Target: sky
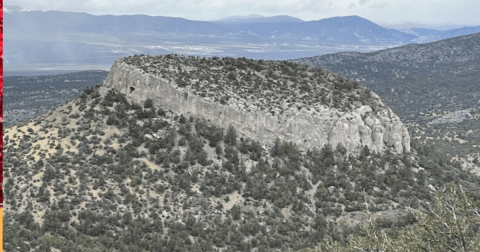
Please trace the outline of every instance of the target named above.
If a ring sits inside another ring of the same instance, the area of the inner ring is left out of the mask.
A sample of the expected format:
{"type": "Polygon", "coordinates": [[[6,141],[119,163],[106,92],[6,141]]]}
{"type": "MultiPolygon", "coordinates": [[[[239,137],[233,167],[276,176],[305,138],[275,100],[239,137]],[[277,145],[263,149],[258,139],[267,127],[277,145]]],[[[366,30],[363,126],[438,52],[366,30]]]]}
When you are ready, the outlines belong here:
{"type": "Polygon", "coordinates": [[[401,24],[406,22],[428,25],[440,24],[475,25],[480,25],[480,0],[474,0],[261,0],[137,0],[84,0],[80,1],[60,0],[4,0],[4,6],[15,5],[25,9],[36,10],[50,10],[84,12],[96,15],[122,15],[143,14],[153,16],[181,17],[192,20],[212,21],[231,16],[244,16],[254,14],[266,16],[287,15],[299,18],[308,21],[338,16],[357,15],[380,24],[401,24]]]}

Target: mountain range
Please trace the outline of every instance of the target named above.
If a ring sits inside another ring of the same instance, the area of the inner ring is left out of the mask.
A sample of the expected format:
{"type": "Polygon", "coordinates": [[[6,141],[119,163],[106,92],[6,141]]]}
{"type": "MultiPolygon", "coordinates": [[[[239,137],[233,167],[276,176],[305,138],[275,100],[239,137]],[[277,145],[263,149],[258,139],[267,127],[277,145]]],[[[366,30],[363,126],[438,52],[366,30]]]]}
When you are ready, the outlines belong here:
{"type": "Polygon", "coordinates": [[[321,42],[363,43],[385,43],[389,42],[398,43],[406,42],[416,37],[394,30],[388,30],[372,22],[357,16],[338,17],[306,22],[287,16],[267,17],[258,17],[250,19],[246,19],[242,22],[235,22],[220,21],[210,22],[158,16],[134,15],[112,16],[113,15],[96,16],[85,13],[50,11],[33,11],[23,12],[15,12],[5,13],[6,34],[28,33],[32,35],[64,33],[103,33],[114,34],[127,32],[132,33],[138,32],[143,33],[170,33],[190,35],[244,37],[268,39],[273,38],[281,38],[297,40],[315,40],[321,42]]]}
{"type": "Polygon", "coordinates": [[[85,13],[50,11],[23,11],[18,9],[5,11],[4,15],[5,27],[5,52],[4,59],[6,68],[13,65],[57,63],[62,64],[112,64],[115,58],[137,54],[165,54],[171,52],[191,55],[216,56],[226,56],[271,59],[289,59],[350,50],[365,52],[417,42],[429,41],[476,32],[479,27],[463,28],[449,31],[413,30],[407,33],[393,29],[387,29],[368,20],[357,16],[334,17],[311,21],[306,21],[288,16],[280,16],[266,17],[255,15],[244,17],[233,17],[212,21],[197,21],[171,17],[138,15],[124,15],[120,16],[108,15],[97,16],[85,13]]]}

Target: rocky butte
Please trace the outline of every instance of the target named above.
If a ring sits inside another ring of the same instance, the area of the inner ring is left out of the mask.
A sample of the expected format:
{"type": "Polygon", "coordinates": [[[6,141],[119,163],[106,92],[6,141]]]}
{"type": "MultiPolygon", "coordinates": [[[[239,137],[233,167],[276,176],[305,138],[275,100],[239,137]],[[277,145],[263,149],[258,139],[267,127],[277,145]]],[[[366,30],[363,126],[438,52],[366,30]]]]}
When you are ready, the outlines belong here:
{"type": "Polygon", "coordinates": [[[125,94],[130,101],[141,102],[151,99],[155,107],[162,107],[176,113],[203,118],[223,128],[233,125],[241,135],[271,145],[276,138],[294,143],[301,149],[321,148],[328,142],[335,148],[339,143],[343,144],[349,152],[359,153],[365,145],[372,151],[383,152],[387,149],[397,153],[410,152],[410,137],[406,127],[396,115],[373,93],[350,80],[323,70],[302,66],[289,62],[282,62],[214,57],[209,59],[174,55],[152,56],[141,55],[117,59],[114,63],[100,90],[102,97],[111,89],[125,94]]]}

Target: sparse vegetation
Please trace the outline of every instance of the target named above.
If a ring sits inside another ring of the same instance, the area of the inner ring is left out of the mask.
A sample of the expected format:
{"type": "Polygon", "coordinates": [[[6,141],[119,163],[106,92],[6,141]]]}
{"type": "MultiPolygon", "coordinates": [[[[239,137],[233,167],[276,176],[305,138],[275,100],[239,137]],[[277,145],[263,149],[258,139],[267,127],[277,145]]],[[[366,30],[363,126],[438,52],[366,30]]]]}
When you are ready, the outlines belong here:
{"type": "Polygon", "coordinates": [[[304,108],[319,112],[322,106],[333,107],[338,109],[347,110],[367,104],[374,108],[381,105],[370,98],[370,91],[361,87],[358,82],[333,74],[321,69],[313,69],[285,61],[272,61],[254,60],[243,58],[214,58],[182,57],[174,55],[151,56],[141,55],[124,58],[124,62],[135,66],[147,73],[159,75],[158,69],[167,69],[160,75],[164,78],[171,79],[180,88],[188,92],[184,92],[186,99],[189,91],[200,96],[224,105],[235,103],[240,103],[244,104],[243,110],[252,111],[260,110],[276,115],[280,115],[293,108],[300,110],[304,108]],[[179,66],[175,68],[166,68],[167,64],[179,66]],[[284,99],[287,97],[298,97],[301,99],[284,99]],[[286,102],[280,103],[281,99],[286,102]]]}
{"type": "MultiPolygon", "coordinates": [[[[175,114],[165,109],[129,101],[125,95],[111,91],[103,97],[97,97],[98,86],[84,95],[37,119],[40,123],[34,121],[7,129],[5,133],[5,183],[4,248],[9,251],[49,251],[53,248],[63,251],[272,251],[319,249],[338,244],[337,248],[372,244],[372,232],[384,234],[391,241],[400,241],[411,230],[419,232],[420,224],[434,222],[419,213],[428,213],[434,203],[448,202],[452,197],[442,201],[436,193],[452,180],[463,188],[466,201],[477,204],[480,200],[480,178],[463,169],[449,156],[437,151],[437,147],[420,141],[412,141],[412,152],[404,155],[390,153],[378,154],[366,148],[357,156],[347,153],[344,146],[325,146],[301,152],[294,144],[277,139],[272,146],[240,136],[233,125],[224,130],[194,116],[175,114]],[[75,116],[67,117],[65,127],[61,111],[70,105],[75,116]],[[410,208],[417,209],[418,215],[411,213],[410,208]]],[[[196,73],[204,79],[225,80],[214,72],[202,73],[202,67],[225,67],[228,72],[235,71],[238,84],[228,86],[233,90],[255,88],[257,93],[272,93],[281,97],[293,83],[275,82],[288,72],[296,78],[339,78],[320,70],[311,70],[295,65],[227,58],[189,59],[198,64],[196,73]],[[272,78],[245,85],[260,70],[272,78]]],[[[346,107],[347,94],[371,104],[370,94],[346,79],[326,90],[326,106],[346,107]],[[335,105],[332,97],[340,97],[335,105]]],[[[477,224],[473,220],[466,233],[474,241],[477,224]]],[[[170,65],[177,67],[175,60],[188,60],[174,55],[166,55],[170,65]]],[[[323,85],[306,84],[302,89],[307,93],[323,85]]],[[[193,91],[204,92],[207,98],[211,89],[196,89],[194,84],[189,84],[193,91]]],[[[307,108],[311,94],[299,100],[307,108]]],[[[188,70],[176,68],[186,81],[188,70]]],[[[134,56],[131,63],[140,64],[134,56]]],[[[199,81],[200,88],[207,83],[199,81]]]]}

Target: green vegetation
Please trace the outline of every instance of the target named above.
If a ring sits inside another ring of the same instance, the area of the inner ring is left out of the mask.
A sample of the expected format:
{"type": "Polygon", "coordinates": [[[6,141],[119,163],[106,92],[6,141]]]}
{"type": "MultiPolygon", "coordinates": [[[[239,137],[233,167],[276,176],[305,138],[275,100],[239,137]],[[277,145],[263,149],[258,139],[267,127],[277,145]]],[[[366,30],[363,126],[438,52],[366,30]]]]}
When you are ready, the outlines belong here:
{"type": "Polygon", "coordinates": [[[390,235],[374,224],[372,220],[362,228],[363,234],[350,236],[348,246],[343,246],[327,238],[321,247],[327,251],[433,251],[477,251],[480,247],[480,206],[479,202],[467,197],[463,190],[453,183],[450,183],[443,191],[436,194],[435,199],[435,205],[428,209],[427,213],[417,210],[413,210],[415,224],[402,229],[394,236],[390,235]]]}
{"type": "MultiPolygon", "coordinates": [[[[480,199],[480,178],[460,167],[450,156],[440,152],[435,146],[412,140],[412,154],[398,155],[387,151],[382,154],[372,152],[366,147],[358,156],[347,152],[344,146],[324,146],[302,152],[294,144],[277,139],[272,146],[240,136],[233,125],[224,130],[202,119],[173,113],[163,108],[129,102],[123,94],[111,90],[103,97],[97,97],[98,86],[65,106],[85,107],[74,117],[69,117],[74,128],[63,127],[61,120],[52,119],[58,114],[39,118],[38,131],[31,124],[9,129],[5,139],[5,184],[4,246],[7,251],[50,251],[54,248],[63,251],[303,251],[322,248],[331,251],[347,251],[356,246],[368,251],[379,250],[383,247],[398,251],[407,247],[418,252],[418,246],[424,246],[432,251],[448,251],[437,243],[421,243],[421,237],[429,237],[425,227],[436,230],[433,234],[447,231],[465,236],[465,251],[474,251],[478,237],[478,206],[480,199]],[[444,210],[453,204],[457,204],[456,221],[444,210]],[[436,194],[453,180],[464,192],[449,186],[444,194],[436,194]],[[444,229],[438,220],[445,220],[453,230],[444,229]],[[47,141],[47,147],[37,147],[41,141],[47,141]],[[441,217],[432,217],[432,212],[441,217]]],[[[201,63],[228,67],[229,72],[238,69],[266,70],[273,80],[278,74],[273,66],[255,61],[212,58],[201,63]]],[[[455,236],[438,238],[448,243],[455,236]]],[[[291,67],[282,69],[286,72],[294,71],[291,67]]],[[[366,91],[365,102],[371,102],[366,91]]]]}
{"type": "Polygon", "coordinates": [[[321,69],[315,69],[285,61],[271,61],[255,60],[244,58],[201,58],[190,56],[179,56],[175,55],[148,56],[150,55],[130,56],[123,59],[125,63],[130,64],[147,73],[157,75],[170,80],[185,91],[185,99],[189,92],[224,105],[231,104],[243,104],[242,109],[249,111],[264,111],[276,115],[295,112],[303,108],[309,111],[320,111],[323,106],[331,107],[342,110],[349,110],[364,105],[370,105],[374,110],[383,106],[380,101],[372,99],[370,90],[360,87],[359,83],[321,69]]]}

